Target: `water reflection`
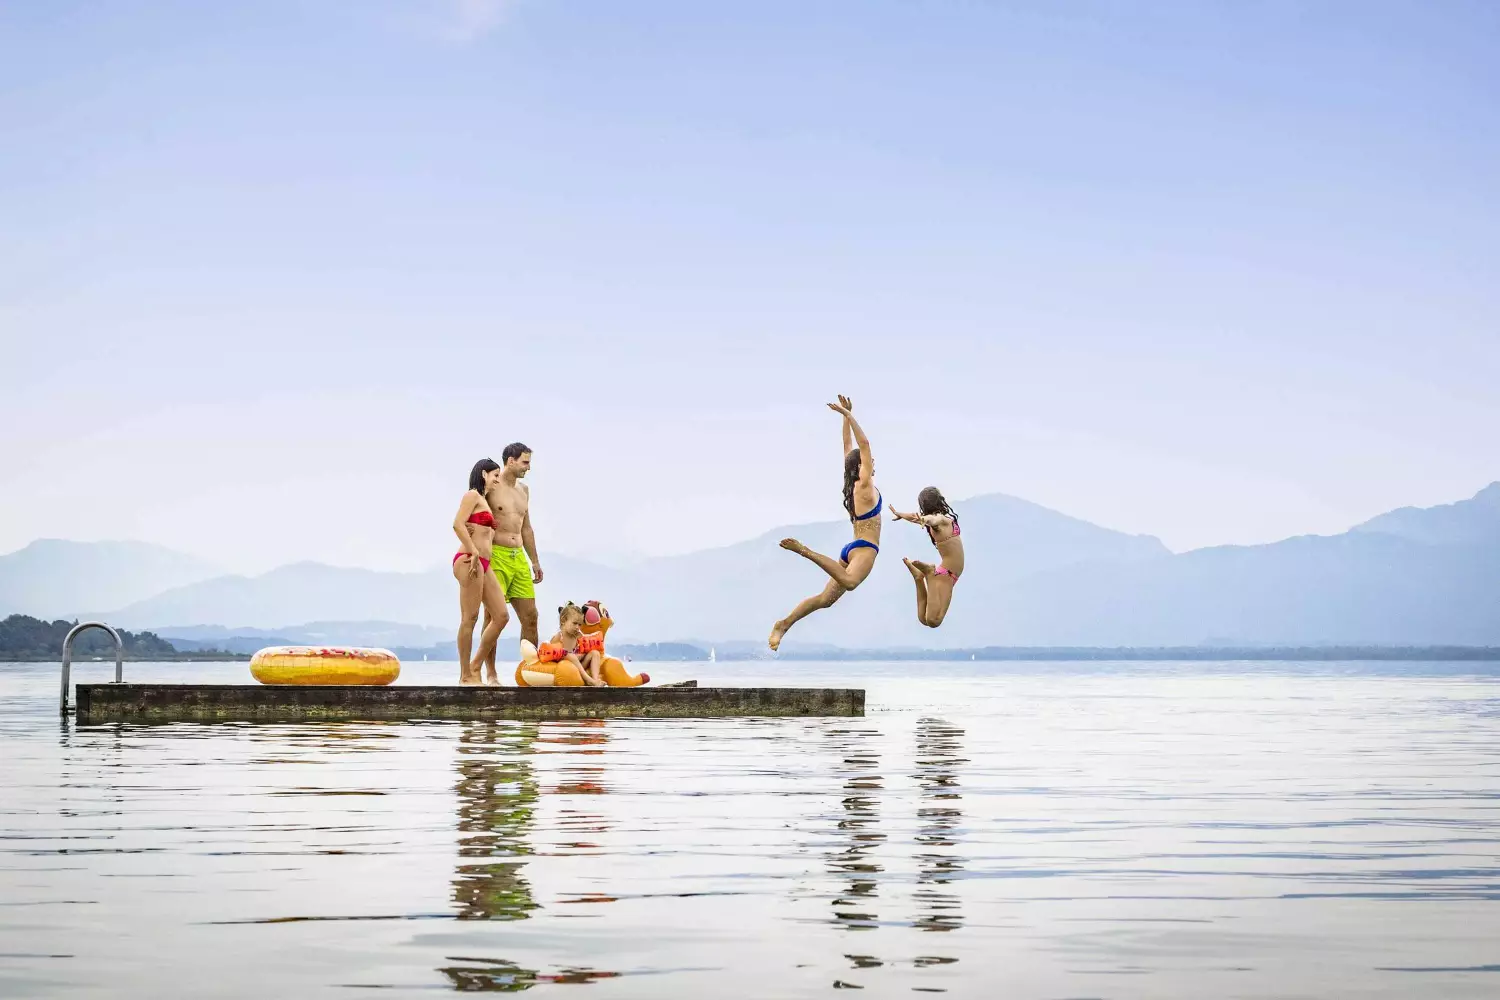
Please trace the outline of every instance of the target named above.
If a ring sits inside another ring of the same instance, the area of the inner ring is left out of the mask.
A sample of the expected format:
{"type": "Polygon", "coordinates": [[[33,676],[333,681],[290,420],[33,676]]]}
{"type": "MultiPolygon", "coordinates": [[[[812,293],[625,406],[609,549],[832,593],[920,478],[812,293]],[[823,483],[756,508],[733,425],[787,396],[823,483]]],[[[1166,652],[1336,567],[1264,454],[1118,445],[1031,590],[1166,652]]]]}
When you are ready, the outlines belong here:
{"type": "MultiPolygon", "coordinates": [[[[606,719],[578,719],[540,723],[537,753],[561,756],[566,762],[549,768],[556,776],[556,783],[544,790],[547,794],[563,796],[595,796],[607,794],[609,790],[605,780],[604,754],[609,738],[606,719]]],[[[559,846],[567,853],[598,853],[602,846],[591,836],[608,832],[609,824],[602,810],[590,807],[591,799],[579,799],[559,807],[557,826],[576,838],[561,842],[559,846]]],[[[587,894],[586,898],[568,901],[604,902],[614,900],[595,894],[587,894]]]]}
{"type": "MultiPolygon", "coordinates": [[[[465,726],[457,747],[459,857],[475,861],[459,864],[452,887],[458,919],[521,920],[540,908],[523,870],[535,851],[529,839],[543,795],[569,796],[606,794],[602,755],[609,736],[602,719],[538,723],[476,722],[465,726]],[[541,755],[566,754],[570,763],[548,768],[539,767],[541,755]],[[557,782],[544,784],[537,772],[556,773],[557,782]]],[[[546,973],[502,958],[451,956],[439,971],[458,992],[520,992],[541,984],[584,984],[619,976],[617,972],[574,967],[546,973]]],[[[608,828],[599,811],[566,807],[560,810],[559,826],[581,831],[602,832],[608,828]]],[[[580,841],[563,846],[597,850],[596,843],[580,841]]],[[[609,902],[614,900],[592,894],[587,902],[609,902]]]]}
{"type": "Polygon", "coordinates": [[[506,960],[455,956],[451,961],[472,963],[468,965],[442,968],[438,970],[450,979],[455,992],[520,992],[541,984],[586,984],[599,980],[617,978],[620,973],[581,969],[565,969],[555,973],[543,973],[537,970],[524,968],[506,960]]]}
{"type": "MultiPolygon", "coordinates": [[[[879,767],[879,755],[874,748],[880,734],[874,729],[840,729],[832,730],[833,748],[842,758],[836,772],[843,781],[842,813],[837,824],[841,843],[830,859],[830,869],[847,878],[847,884],[833,901],[834,921],[849,930],[870,930],[879,925],[875,907],[878,896],[878,876],[883,870],[872,854],[887,836],[879,830],[879,798],[883,788],[879,767]]],[[[879,965],[878,960],[865,956],[848,956],[857,965],[879,965]]]]}
{"type": "Polygon", "coordinates": [[[966,761],[962,757],[964,730],[941,719],[921,718],[916,727],[916,765],[913,776],[920,784],[919,823],[915,839],[919,852],[913,856],[918,864],[916,899],[923,910],[913,924],[923,931],[950,931],[963,926],[959,895],[945,889],[963,869],[964,860],[951,850],[957,846],[962,814],[958,770],[966,761]]]}
{"type": "Polygon", "coordinates": [[[531,757],[538,734],[538,725],[490,721],[465,724],[457,749],[458,853],[461,859],[474,859],[458,865],[453,883],[453,899],[459,919],[522,920],[538,907],[524,872],[527,857],[533,853],[527,837],[533,823],[539,792],[531,757]]]}

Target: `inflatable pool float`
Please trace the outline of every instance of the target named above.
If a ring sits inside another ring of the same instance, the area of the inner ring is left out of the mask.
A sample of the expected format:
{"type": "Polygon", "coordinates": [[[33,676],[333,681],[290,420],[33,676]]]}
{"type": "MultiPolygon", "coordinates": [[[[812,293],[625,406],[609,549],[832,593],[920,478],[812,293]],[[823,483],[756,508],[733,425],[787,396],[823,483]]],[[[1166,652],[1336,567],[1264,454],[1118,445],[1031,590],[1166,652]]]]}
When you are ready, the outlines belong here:
{"type": "Polygon", "coordinates": [[[271,685],[388,685],[400,675],[400,660],[390,651],[378,648],[279,646],[264,648],[255,653],[250,662],[250,672],[260,683],[271,685]]]}
{"type": "MultiPolygon", "coordinates": [[[[539,648],[523,639],[520,646],[522,658],[515,675],[517,686],[583,686],[585,682],[579,669],[565,659],[565,650],[546,641],[539,648]]],[[[613,622],[607,610],[597,601],[589,601],[584,605],[585,621],[577,649],[580,660],[590,651],[596,649],[603,655],[599,672],[608,687],[631,687],[645,685],[650,679],[648,673],[630,674],[619,658],[609,655],[605,649],[605,637],[613,622]]]]}

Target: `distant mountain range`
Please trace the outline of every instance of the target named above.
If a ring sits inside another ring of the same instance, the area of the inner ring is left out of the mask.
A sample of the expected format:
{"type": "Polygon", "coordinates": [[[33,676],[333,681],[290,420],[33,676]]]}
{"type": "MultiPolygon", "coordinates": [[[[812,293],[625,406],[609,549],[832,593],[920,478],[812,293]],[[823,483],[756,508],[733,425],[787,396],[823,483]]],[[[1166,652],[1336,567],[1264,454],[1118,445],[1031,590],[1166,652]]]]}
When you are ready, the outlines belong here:
{"type": "Polygon", "coordinates": [[[0,556],[0,615],[25,614],[48,620],[94,608],[120,608],[170,589],[220,576],[222,569],[199,559],[152,544],[129,541],[79,542],[42,538],[17,551],[0,556]]]}
{"type": "MultiPolygon", "coordinates": [[[[921,530],[887,521],[876,571],[862,588],[798,626],[784,647],[971,647],[997,645],[1468,644],[1500,644],[1500,482],[1457,504],[1391,511],[1339,535],[1298,537],[1267,545],[1215,547],[1174,555],[1155,538],[1118,533],[1003,494],[959,502],[968,564],[947,623],[936,633],[915,623],[914,586],[899,557],[933,555],[921,530]]],[[[0,560],[0,614],[21,611],[51,617],[97,607],[110,622],[194,643],[250,634],[327,633],[330,641],[416,646],[446,641],[457,621],[457,588],[446,566],[424,573],[392,573],[301,563],[256,576],[197,576],[205,567],[167,550],[127,543],[36,543],[0,560]],[[33,549],[69,545],[69,561],[38,558],[33,549]],[[191,634],[186,625],[227,626],[191,634]],[[113,605],[99,594],[126,596],[113,605]]],[[[771,623],[825,579],[814,566],[776,546],[788,534],[824,552],[835,552],[850,535],[846,521],[833,521],[777,529],[733,546],[609,567],[544,552],[547,577],[539,590],[544,630],[553,625],[558,603],[598,598],[614,612],[620,642],[683,641],[725,647],[762,643],[771,623]]]]}

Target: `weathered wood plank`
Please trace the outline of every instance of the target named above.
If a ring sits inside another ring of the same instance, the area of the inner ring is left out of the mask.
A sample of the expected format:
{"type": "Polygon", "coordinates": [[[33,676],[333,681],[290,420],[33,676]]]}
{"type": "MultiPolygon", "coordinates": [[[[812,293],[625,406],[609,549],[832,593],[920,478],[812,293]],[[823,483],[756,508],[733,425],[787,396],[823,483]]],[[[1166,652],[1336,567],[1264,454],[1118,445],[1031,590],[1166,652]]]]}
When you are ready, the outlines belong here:
{"type": "Polygon", "coordinates": [[[464,719],[551,719],[633,717],[705,718],[716,717],[847,717],[864,715],[863,689],[816,688],[658,687],[622,688],[542,688],[430,686],[294,686],[160,684],[80,684],[75,688],[78,724],[106,722],[464,719]]]}

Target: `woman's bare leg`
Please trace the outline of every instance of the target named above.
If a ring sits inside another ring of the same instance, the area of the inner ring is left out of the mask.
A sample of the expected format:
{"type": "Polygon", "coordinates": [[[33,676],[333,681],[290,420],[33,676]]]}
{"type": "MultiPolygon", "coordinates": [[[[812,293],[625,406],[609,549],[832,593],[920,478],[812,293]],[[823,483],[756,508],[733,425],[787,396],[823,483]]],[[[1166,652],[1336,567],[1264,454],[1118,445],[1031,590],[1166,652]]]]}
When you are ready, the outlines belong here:
{"type": "Polygon", "coordinates": [[[479,678],[470,658],[473,634],[478,619],[483,590],[483,576],[489,574],[477,574],[473,572],[475,561],[473,556],[466,556],[455,561],[452,568],[459,585],[461,621],[457,635],[457,648],[460,665],[460,684],[478,684],[479,678]]]}
{"type": "Polygon", "coordinates": [[[830,580],[822,592],[799,603],[787,617],[775,623],[769,639],[770,648],[774,651],[778,649],[784,635],[793,625],[816,610],[830,607],[842,597],[846,590],[834,580],[830,580]]]}
{"type": "Polygon", "coordinates": [[[923,624],[936,629],[943,623],[950,606],[956,580],[947,574],[928,576],[926,582],[928,597],[926,615],[923,619],[923,624]]]}
{"type": "Polygon", "coordinates": [[[476,680],[480,671],[479,664],[485,664],[485,685],[498,686],[500,682],[495,667],[495,652],[499,636],[508,619],[504,596],[498,580],[493,573],[483,573],[482,600],[485,612],[486,622],[475,659],[476,680]]]}
{"type": "Polygon", "coordinates": [[[928,602],[927,576],[913,564],[912,560],[904,557],[903,562],[915,580],[917,605],[917,616],[920,623],[927,624],[928,602]]]}
{"type": "Polygon", "coordinates": [[[845,591],[855,590],[868,576],[875,560],[875,550],[862,546],[850,552],[850,563],[846,565],[838,560],[814,551],[795,539],[788,538],[781,541],[780,546],[802,556],[821,568],[845,591]]]}

